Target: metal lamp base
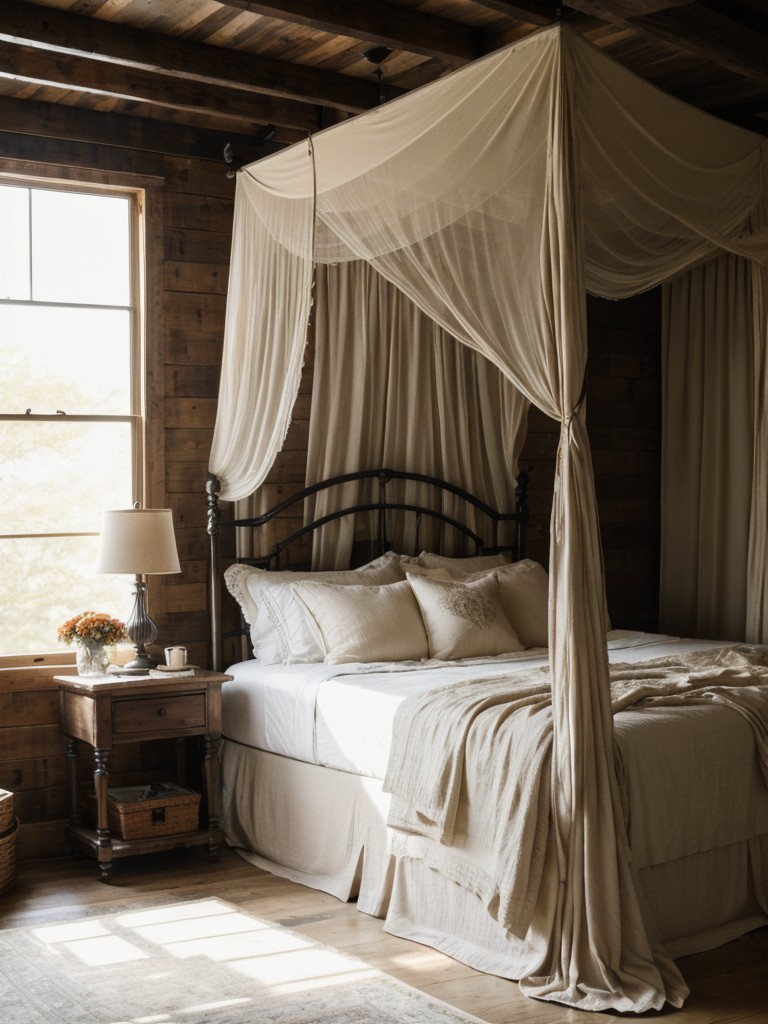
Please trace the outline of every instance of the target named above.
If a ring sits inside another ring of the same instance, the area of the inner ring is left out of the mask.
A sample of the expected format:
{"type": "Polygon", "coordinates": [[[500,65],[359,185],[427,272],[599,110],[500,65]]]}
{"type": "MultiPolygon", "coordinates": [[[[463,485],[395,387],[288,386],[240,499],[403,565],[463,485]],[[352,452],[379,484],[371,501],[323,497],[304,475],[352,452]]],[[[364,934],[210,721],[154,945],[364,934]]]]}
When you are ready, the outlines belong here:
{"type": "Polygon", "coordinates": [[[126,630],[129,637],[136,647],[136,653],[134,658],[120,669],[121,673],[130,674],[147,674],[149,670],[156,667],[157,661],[151,658],[146,651],[146,644],[153,643],[157,636],[157,629],[154,623],[146,611],[146,593],[147,585],[141,575],[136,575],[134,592],[135,600],[133,610],[126,624],[126,630]]]}
{"type": "Polygon", "coordinates": [[[134,674],[139,675],[146,674],[157,665],[157,661],[148,656],[145,652],[137,651],[137,656],[129,662],[119,667],[120,674],[134,674]]]}

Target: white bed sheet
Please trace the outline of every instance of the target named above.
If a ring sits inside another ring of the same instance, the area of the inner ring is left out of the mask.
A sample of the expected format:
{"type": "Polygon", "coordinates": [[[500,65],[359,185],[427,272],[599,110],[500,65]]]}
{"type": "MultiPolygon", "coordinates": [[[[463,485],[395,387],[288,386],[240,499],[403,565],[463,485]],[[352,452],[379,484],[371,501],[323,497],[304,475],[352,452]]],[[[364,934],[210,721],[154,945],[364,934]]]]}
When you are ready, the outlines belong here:
{"type": "MultiPolygon", "coordinates": [[[[502,675],[508,670],[543,666],[547,659],[547,649],[539,648],[499,657],[470,659],[454,662],[436,661],[334,665],[323,664],[262,665],[252,660],[235,664],[226,670],[235,677],[222,691],[223,734],[238,743],[315,764],[382,779],[385,774],[395,712],[403,699],[434,687],[482,676],[502,675]]],[[[723,646],[722,642],[685,640],[654,634],[612,630],[607,643],[611,662],[631,662],[723,646]]]]}
{"type": "MultiPolygon", "coordinates": [[[[754,739],[750,726],[739,714],[708,706],[630,710],[615,715],[617,741],[625,771],[625,805],[635,868],[658,864],[768,833],[768,793],[754,753],[754,739]],[[734,789],[734,776],[742,781],[734,789]]],[[[539,667],[546,663],[546,650],[538,649],[500,658],[390,664],[260,666],[251,660],[229,668],[234,680],[223,689],[223,736],[238,743],[311,764],[381,780],[385,775],[395,713],[403,699],[431,688],[479,676],[503,675],[511,668],[539,667]]],[[[609,635],[609,657],[612,663],[630,663],[724,646],[722,642],[691,640],[616,630],[609,635]]],[[[476,852],[482,860],[482,843],[476,852]]]]}

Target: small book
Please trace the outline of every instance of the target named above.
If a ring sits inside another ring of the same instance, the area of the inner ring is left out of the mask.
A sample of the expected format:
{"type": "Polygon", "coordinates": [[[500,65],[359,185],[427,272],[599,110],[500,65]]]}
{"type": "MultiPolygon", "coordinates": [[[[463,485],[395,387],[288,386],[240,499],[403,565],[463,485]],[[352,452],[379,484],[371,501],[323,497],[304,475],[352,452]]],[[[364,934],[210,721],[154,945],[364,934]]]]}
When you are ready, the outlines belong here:
{"type": "Polygon", "coordinates": [[[198,666],[192,664],[186,663],[182,665],[172,666],[165,663],[158,663],[154,668],[155,671],[166,673],[172,673],[182,671],[190,670],[194,671],[198,666]]]}
{"type": "Polygon", "coordinates": [[[149,670],[149,676],[153,678],[181,677],[186,676],[193,676],[195,673],[195,668],[191,666],[176,668],[168,666],[158,666],[157,668],[149,670]]]}

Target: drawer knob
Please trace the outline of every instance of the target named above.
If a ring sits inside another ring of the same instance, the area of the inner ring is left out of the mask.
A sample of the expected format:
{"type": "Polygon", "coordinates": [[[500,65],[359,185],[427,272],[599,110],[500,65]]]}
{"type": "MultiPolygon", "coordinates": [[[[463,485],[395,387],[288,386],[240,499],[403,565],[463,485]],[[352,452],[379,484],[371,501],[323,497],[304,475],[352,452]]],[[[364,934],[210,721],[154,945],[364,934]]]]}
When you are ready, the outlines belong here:
{"type": "Polygon", "coordinates": [[[167,715],[167,711],[165,707],[160,707],[157,711],[157,716],[161,718],[165,717],[167,715]]]}

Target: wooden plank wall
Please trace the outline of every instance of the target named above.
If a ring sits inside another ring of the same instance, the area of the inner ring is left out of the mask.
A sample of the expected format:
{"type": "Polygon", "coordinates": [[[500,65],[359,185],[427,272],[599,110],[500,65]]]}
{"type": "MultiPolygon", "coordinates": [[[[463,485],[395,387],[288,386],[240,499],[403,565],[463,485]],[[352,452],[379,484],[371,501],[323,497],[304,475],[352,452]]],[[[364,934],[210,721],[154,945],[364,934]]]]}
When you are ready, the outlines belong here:
{"type": "MultiPolygon", "coordinates": [[[[151,582],[150,609],[160,631],[159,643],[185,643],[195,663],[209,664],[206,582],[207,535],[204,484],[216,407],[233,210],[234,181],[226,177],[222,138],[166,132],[166,148],[157,143],[157,132],[141,121],[5,101],[0,139],[0,169],[34,172],[63,167],[65,176],[95,180],[108,173],[144,176],[154,182],[151,233],[159,249],[149,270],[153,313],[159,326],[147,358],[151,374],[149,450],[152,501],[172,507],[183,573],[151,582]],[[153,137],[143,148],[142,133],[153,137]]],[[[659,412],[658,297],[651,295],[628,304],[590,302],[590,343],[589,416],[606,553],[610,611],[616,625],[654,629],[657,615],[659,412]]],[[[26,858],[65,853],[65,742],[59,731],[54,665],[33,669],[0,669],[0,788],[13,790],[22,824],[18,856],[26,858]]],[[[522,464],[534,466],[531,487],[531,555],[547,562],[549,509],[557,434],[556,426],[534,411],[522,464]]],[[[303,485],[312,376],[310,355],[287,443],[267,481],[268,505],[303,485]]],[[[161,778],[172,761],[170,748],[124,746],[114,753],[115,783],[161,778]]],[[[239,140],[238,151],[249,160],[247,140],[239,140]]]]}
{"type": "MultiPolygon", "coordinates": [[[[661,424],[660,360],[660,292],[656,290],[625,301],[611,302],[590,297],[588,301],[589,348],[587,395],[587,414],[604,553],[609,616],[614,627],[655,631],[658,627],[661,424]]],[[[531,557],[548,564],[551,495],[559,433],[557,424],[536,410],[530,410],[528,435],[519,466],[531,469],[530,495],[531,515],[529,550],[531,557]]]]}

